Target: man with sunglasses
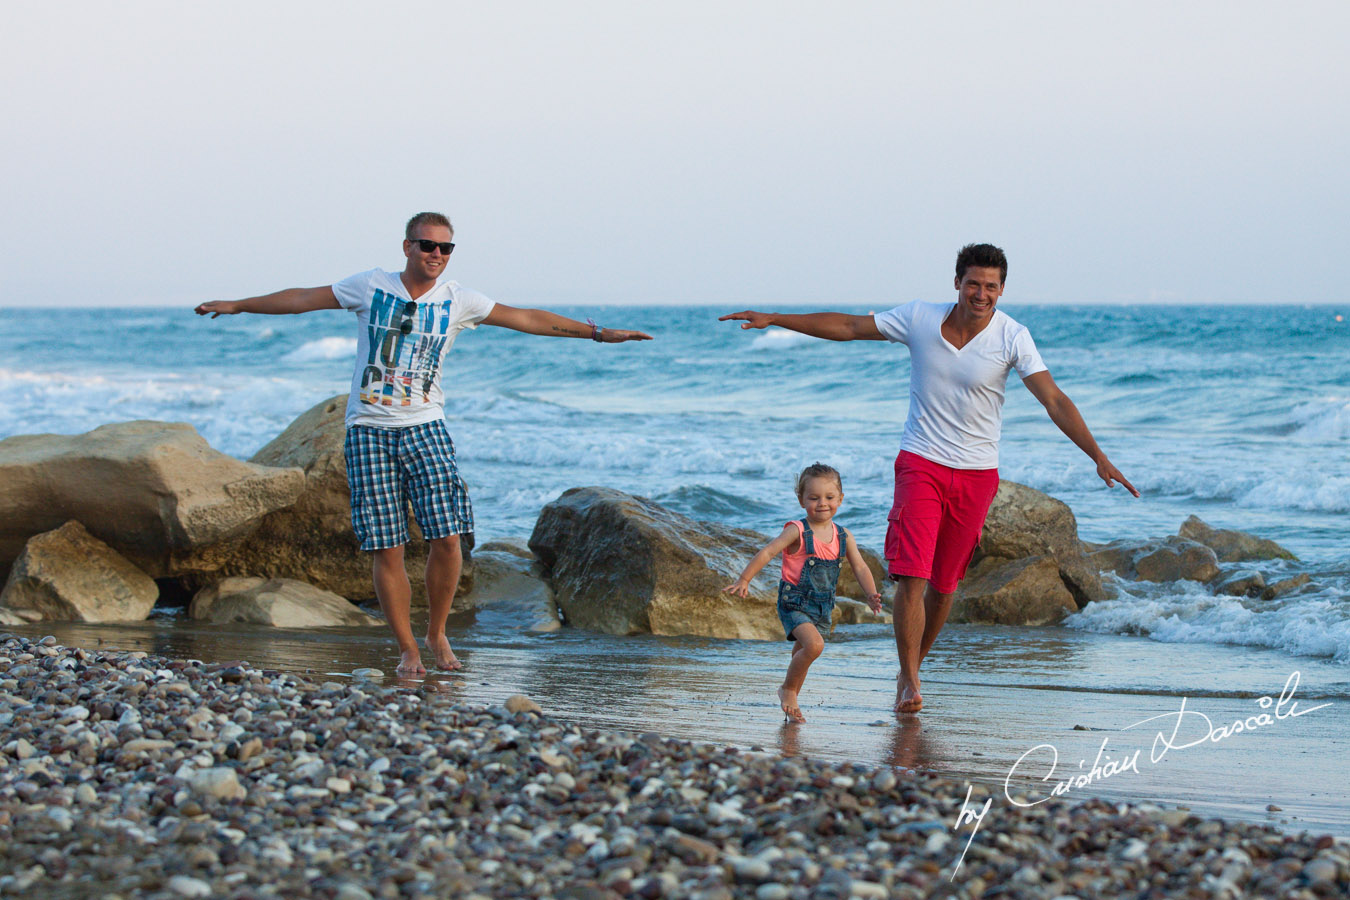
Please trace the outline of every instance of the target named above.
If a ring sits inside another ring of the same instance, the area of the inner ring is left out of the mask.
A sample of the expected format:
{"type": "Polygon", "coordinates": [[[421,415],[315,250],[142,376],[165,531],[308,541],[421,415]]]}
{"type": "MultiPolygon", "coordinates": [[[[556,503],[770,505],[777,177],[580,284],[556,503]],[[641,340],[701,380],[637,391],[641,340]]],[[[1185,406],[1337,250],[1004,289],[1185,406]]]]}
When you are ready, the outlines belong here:
{"type": "Polygon", "coordinates": [[[375,592],[400,649],[399,674],[425,673],[410,621],[411,588],[404,564],[404,546],[408,540],[406,502],[411,501],[415,518],[429,544],[426,578],[429,610],[426,643],[438,668],[461,668],[444,632],[463,564],[459,536],[473,531],[472,511],[465,486],[458,475],[453,444],[445,425],[440,366],[459,332],[482,323],[536,335],[592,339],[603,344],[652,339],[642,332],[602,328],[538,309],[519,309],[496,303],[443,277],[454,245],[452,224],[440,213],[423,212],[408,220],[403,243],[406,267],[397,274],[374,268],[329,286],[291,289],[236,301],[211,301],[195,307],[198,314],[216,316],[241,313],[290,314],[345,307],[358,316],[359,346],[345,420],[347,431],[344,452],[351,496],[352,522],[362,550],[372,552],[375,592]]]}

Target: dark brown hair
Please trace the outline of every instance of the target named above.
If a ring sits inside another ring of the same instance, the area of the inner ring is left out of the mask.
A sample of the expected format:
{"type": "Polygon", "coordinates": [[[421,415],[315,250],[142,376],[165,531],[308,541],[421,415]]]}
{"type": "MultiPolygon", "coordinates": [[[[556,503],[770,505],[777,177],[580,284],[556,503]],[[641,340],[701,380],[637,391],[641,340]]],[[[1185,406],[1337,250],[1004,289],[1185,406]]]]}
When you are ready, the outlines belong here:
{"type": "Polygon", "coordinates": [[[957,257],[955,269],[958,280],[963,279],[968,269],[972,267],[997,267],[1000,271],[1000,284],[1006,282],[1008,265],[1006,256],[1001,248],[988,244],[969,244],[962,248],[957,257]]]}

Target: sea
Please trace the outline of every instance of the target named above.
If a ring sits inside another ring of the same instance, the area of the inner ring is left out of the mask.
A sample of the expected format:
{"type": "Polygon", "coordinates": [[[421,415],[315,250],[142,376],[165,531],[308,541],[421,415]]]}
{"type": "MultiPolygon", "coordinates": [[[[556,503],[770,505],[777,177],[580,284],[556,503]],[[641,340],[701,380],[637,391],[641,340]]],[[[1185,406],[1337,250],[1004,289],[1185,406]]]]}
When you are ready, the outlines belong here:
{"type": "MultiPolygon", "coordinates": [[[[473,673],[430,682],[460,698],[494,700],[524,689],[561,714],[596,724],[872,763],[910,764],[990,782],[1042,739],[1079,743],[1105,729],[1121,745],[1130,723],[1189,704],[1211,704],[1214,723],[1257,714],[1262,696],[1277,700],[1293,675],[1305,713],[1170,755],[1193,760],[1085,787],[1103,795],[1180,802],[1241,817],[1350,832],[1350,780],[1338,769],[1350,734],[1350,305],[1030,305],[1004,302],[1000,308],[1030,328],[1045,361],[1113,461],[1143,496],[1108,488],[1012,373],[1005,408],[999,474],[1067,502],[1084,540],[1146,539],[1174,534],[1188,516],[1276,540],[1299,558],[1246,564],[1272,580],[1306,572],[1312,583],[1275,601],[1219,596],[1199,583],[1154,584],[1107,577],[1117,594],[1048,629],[948,626],[926,665],[923,727],[891,718],[895,645],[883,625],[839,629],[807,683],[802,707],[818,726],[782,727],[772,697],[787,651],[767,643],[599,635],[570,630],[531,635],[489,615],[452,621],[452,640],[473,673]]],[[[746,330],[716,317],[740,307],[555,307],[565,315],[648,332],[655,340],[617,345],[530,336],[485,326],[460,335],[445,365],[446,416],[473,502],[478,542],[527,539],[542,507],[571,487],[599,484],[647,497],[694,518],[773,533],[799,514],[792,487],[800,468],[820,460],[841,471],[846,495],[838,520],[874,549],[882,545],[910,373],[906,349],[886,342],[832,343],[780,330],[746,330]]],[[[314,404],[348,390],[356,346],[355,317],[337,309],[298,316],[198,318],[189,308],[73,309],[5,308],[0,320],[0,438],[29,433],[76,434],[110,422],[143,419],[190,423],[216,449],[245,460],[314,404]]],[[[363,664],[394,668],[384,633],[276,634],[243,627],[222,635],[166,613],[144,626],[47,626],[58,638],[304,669],[339,678],[363,664]]],[[[1060,762],[1081,773],[1094,749],[1086,745],[1060,762]]]]}

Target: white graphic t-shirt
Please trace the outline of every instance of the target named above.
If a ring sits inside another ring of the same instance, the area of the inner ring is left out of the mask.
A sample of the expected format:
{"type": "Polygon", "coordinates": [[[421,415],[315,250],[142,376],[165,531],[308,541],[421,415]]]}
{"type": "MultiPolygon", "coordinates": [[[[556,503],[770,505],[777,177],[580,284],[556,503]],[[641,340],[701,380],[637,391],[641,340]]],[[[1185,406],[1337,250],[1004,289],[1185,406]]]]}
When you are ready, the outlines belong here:
{"type": "Polygon", "coordinates": [[[357,313],[359,328],[358,352],[345,418],[346,426],[406,427],[444,418],[441,365],[460,330],[474,327],[491,313],[495,303],[481,294],[461,287],[456,282],[441,280],[414,303],[398,275],[377,268],[347,278],[331,286],[341,307],[357,313]]]}
{"type": "Polygon", "coordinates": [[[989,324],[959,351],[942,336],[941,325],[956,304],[915,301],[873,316],[876,326],[888,340],[907,344],[912,362],[908,413],[900,448],[955,469],[996,469],[1006,380],[1010,370],[1016,368],[1022,378],[1047,370],[1027,329],[997,308],[989,324]]]}

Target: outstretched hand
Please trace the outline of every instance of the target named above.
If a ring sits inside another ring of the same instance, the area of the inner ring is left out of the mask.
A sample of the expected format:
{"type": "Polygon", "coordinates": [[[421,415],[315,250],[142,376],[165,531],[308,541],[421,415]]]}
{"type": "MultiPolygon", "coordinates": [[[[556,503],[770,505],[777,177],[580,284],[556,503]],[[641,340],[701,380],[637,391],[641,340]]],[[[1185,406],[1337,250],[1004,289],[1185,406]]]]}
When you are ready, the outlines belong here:
{"type": "Polygon", "coordinates": [[[745,322],[740,327],[744,329],[762,329],[768,327],[772,324],[772,315],[753,311],[743,311],[719,317],[718,321],[739,320],[745,322]]]}
{"type": "Polygon", "coordinates": [[[600,333],[601,342],[606,343],[619,343],[637,340],[653,340],[652,336],[639,331],[604,328],[600,333]]]}
{"type": "Polygon", "coordinates": [[[227,315],[239,313],[236,304],[232,301],[209,301],[198,305],[193,311],[199,315],[210,315],[213,319],[222,315],[227,315]]]}
{"type": "Polygon", "coordinates": [[[749,582],[738,581],[723,588],[722,592],[730,593],[744,598],[748,598],[749,582]]]}
{"type": "Polygon", "coordinates": [[[1097,474],[1101,477],[1108,487],[1113,487],[1116,482],[1120,483],[1136,498],[1140,497],[1140,493],[1120,472],[1109,460],[1104,460],[1097,465],[1097,474]]]}

